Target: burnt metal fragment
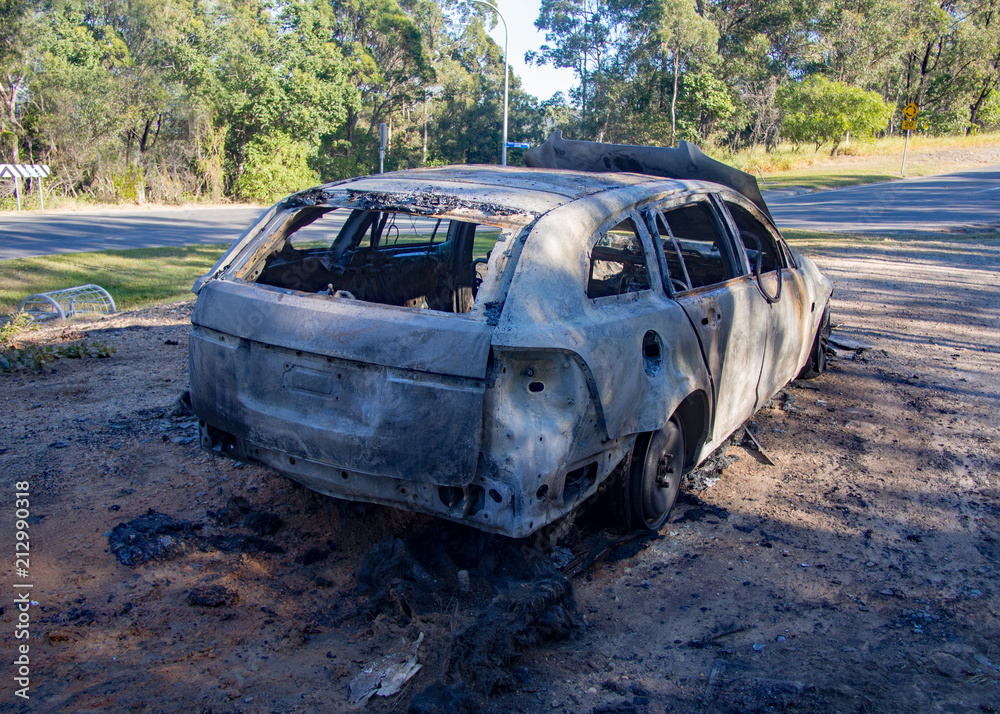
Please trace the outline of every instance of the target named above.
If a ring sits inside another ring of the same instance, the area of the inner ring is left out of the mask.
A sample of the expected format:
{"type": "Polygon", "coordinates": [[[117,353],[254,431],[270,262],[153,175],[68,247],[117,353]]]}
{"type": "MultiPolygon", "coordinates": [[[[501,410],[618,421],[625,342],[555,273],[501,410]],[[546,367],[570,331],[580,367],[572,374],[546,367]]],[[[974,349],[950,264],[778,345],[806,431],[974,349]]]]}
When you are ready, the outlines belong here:
{"type": "Polygon", "coordinates": [[[222,526],[244,526],[258,536],[272,535],[280,529],[283,523],[280,517],[272,513],[254,508],[246,498],[237,495],[229,498],[225,507],[216,511],[207,511],[207,515],[222,526]]]}
{"type": "MultiPolygon", "coordinates": [[[[465,622],[456,630],[446,665],[447,682],[458,682],[486,696],[512,679],[507,668],[517,653],[544,643],[569,637],[580,624],[570,581],[560,574],[542,553],[526,547],[524,542],[449,524],[436,524],[406,535],[392,537],[376,545],[366,557],[358,574],[358,591],[368,598],[368,616],[386,615],[404,623],[439,612],[451,612],[465,622]],[[461,572],[467,573],[468,586],[462,588],[461,572]]],[[[457,693],[456,711],[461,711],[467,698],[457,693]]]]}
{"type": "Polygon", "coordinates": [[[196,525],[149,509],[147,513],[132,520],[115,526],[108,537],[110,550],[123,565],[133,566],[151,561],[171,560],[183,554],[191,540],[197,538],[196,525]]]}

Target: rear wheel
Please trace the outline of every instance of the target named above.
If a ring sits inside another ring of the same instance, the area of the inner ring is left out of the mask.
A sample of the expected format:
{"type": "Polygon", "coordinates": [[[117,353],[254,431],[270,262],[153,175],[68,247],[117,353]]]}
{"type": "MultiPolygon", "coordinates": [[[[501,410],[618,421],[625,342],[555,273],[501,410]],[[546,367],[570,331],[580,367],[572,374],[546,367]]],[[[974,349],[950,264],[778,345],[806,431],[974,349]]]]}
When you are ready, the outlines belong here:
{"type": "Polygon", "coordinates": [[[829,305],[824,310],[808,360],[799,374],[799,378],[810,379],[817,377],[826,371],[827,365],[827,350],[831,333],[831,327],[829,305]]]}
{"type": "Polygon", "coordinates": [[[622,504],[626,523],[630,529],[659,530],[666,521],[679,493],[685,460],[685,450],[683,429],[677,418],[672,418],[662,430],[639,437],[632,453],[630,467],[625,475],[622,504]]]}

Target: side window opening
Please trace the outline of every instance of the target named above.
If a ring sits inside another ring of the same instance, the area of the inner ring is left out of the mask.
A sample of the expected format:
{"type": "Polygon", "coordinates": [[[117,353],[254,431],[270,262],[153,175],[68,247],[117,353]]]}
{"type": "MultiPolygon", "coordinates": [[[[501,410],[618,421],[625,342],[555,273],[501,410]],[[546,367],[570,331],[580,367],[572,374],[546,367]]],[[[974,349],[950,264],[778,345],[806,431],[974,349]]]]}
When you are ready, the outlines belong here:
{"type": "Polygon", "coordinates": [[[707,286],[723,282],[736,275],[731,265],[710,206],[703,200],[663,211],[657,215],[657,227],[670,281],[675,292],[707,286]]]}
{"type": "Polygon", "coordinates": [[[390,211],[338,210],[325,207],[303,208],[288,219],[273,239],[275,247],[247,277],[260,284],[296,291],[398,306],[462,313],[471,311],[486,270],[488,256],[500,236],[500,229],[493,226],[445,218],[428,217],[390,211]]]}
{"type": "Polygon", "coordinates": [[[757,219],[747,210],[738,204],[726,201],[726,205],[738,228],[742,245],[745,251],[753,275],[769,273],[784,267],[782,256],[779,248],[773,236],[766,226],[757,219]]]}
{"type": "Polygon", "coordinates": [[[674,292],[681,292],[694,288],[687,270],[680,244],[659,212],[655,212],[656,225],[667,268],[667,275],[674,292]]]}
{"type": "Polygon", "coordinates": [[[587,295],[591,299],[652,289],[644,250],[636,227],[632,219],[626,219],[603,235],[597,242],[591,253],[587,295]]]}

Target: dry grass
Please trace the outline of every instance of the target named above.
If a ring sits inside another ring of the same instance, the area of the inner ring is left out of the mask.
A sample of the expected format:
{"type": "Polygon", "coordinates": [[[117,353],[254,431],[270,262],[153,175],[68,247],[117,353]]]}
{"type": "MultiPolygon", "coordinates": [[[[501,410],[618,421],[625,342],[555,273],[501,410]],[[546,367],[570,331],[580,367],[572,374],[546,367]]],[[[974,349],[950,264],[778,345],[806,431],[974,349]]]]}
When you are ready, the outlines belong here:
{"type": "MultiPolygon", "coordinates": [[[[838,156],[831,158],[828,145],[817,151],[811,146],[782,145],[772,152],[765,152],[761,146],[754,151],[746,150],[734,153],[722,151],[707,151],[713,157],[762,178],[762,188],[801,186],[818,190],[867,183],[899,179],[905,138],[899,136],[877,139],[853,140],[846,146],[841,146],[838,156]]],[[[967,136],[949,137],[912,136],[907,150],[906,177],[937,174],[1000,163],[1000,132],[967,136]]]]}

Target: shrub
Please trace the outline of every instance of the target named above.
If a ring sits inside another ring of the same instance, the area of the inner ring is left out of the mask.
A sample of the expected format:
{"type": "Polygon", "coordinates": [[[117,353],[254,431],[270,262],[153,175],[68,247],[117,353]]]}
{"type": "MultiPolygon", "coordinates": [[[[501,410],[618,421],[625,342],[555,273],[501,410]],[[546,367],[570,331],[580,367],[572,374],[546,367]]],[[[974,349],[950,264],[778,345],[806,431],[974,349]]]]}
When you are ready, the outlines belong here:
{"type": "Polygon", "coordinates": [[[286,134],[280,132],[273,134],[255,137],[246,148],[246,159],[233,186],[233,193],[242,200],[268,204],[288,194],[320,183],[318,176],[309,166],[310,149],[305,143],[294,140],[286,134]]]}
{"type": "Polygon", "coordinates": [[[833,142],[831,155],[835,155],[840,143],[848,132],[860,137],[869,136],[886,127],[894,108],[874,92],[840,82],[828,80],[822,77],[813,77],[802,82],[787,84],[779,89],[778,100],[782,115],[783,136],[796,143],[813,142],[818,150],[823,143],[833,142]]]}
{"type": "Polygon", "coordinates": [[[6,349],[12,345],[14,339],[20,332],[28,327],[32,321],[32,316],[22,311],[20,311],[10,317],[7,323],[0,325],[0,350],[6,349]]]}
{"type": "Polygon", "coordinates": [[[40,373],[53,370],[48,366],[54,360],[63,358],[76,359],[87,357],[108,358],[116,352],[114,346],[102,341],[96,341],[90,342],[81,341],[60,345],[38,345],[30,344],[20,348],[10,347],[0,351],[0,372],[14,372],[24,370],[40,373]]]}

